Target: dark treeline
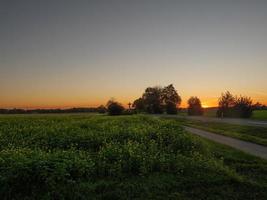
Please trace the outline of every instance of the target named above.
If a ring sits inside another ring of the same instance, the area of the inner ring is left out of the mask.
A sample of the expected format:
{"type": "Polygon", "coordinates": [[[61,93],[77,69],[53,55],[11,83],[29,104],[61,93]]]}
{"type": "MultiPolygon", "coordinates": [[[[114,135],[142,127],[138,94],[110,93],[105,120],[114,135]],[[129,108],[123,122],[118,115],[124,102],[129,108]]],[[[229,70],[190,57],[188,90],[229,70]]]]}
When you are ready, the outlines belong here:
{"type": "Polygon", "coordinates": [[[250,118],[252,115],[253,110],[257,110],[261,108],[264,108],[258,103],[254,104],[253,105],[252,100],[250,97],[239,95],[241,96],[235,96],[233,95],[228,91],[224,93],[223,92],[218,102],[219,105],[217,113],[217,117],[229,117],[246,118],[250,118]]]}
{"type": "MultiPolygon", "coordinates": [[[[110,115],[129,114],[139,113],[160,114],[166,113],[167,114],[177,114],[178,110],[182,110],[179,107],[182,100],[180,96],[172,84],[165,87],[156,86],[146,88],[142,96],[135,100],[133,104],[129,103],[129,109],[125,111],[121,104],[113,100],[108,102],[107,106],[107,110],[110,115]],[[132,109],[130,106],[132,104],[132,109]]],[[[252,104],[252,98],[248,97],[240,95],[241,96],[233,96],[228,90],[226,93],[222,93],[221,97],[218,100],[217,117],[230,117],[247,118],[251,118],[253,110],[263,110],[267,107],[259,103],[252,104]]],[[[204,114],[204,109],[199,98],[195,96],[191,96],[188,100],[187,114],[193,116],[199,116],[204,114]]]]}
{"type": "Polygon", "coordinates": [[[169,85],[165,87],[154,86],[156,87],[148,87],[140,98],[136,99],[133,103],[133,108],[138,112],[146,112],[152,114],[160,114],[164,113],[171,114],[177,114],[177,110],[180,105],[182,100],[180,96],[172,84],[169,85]]]}
{"type": "Polygon", "coordinates": [[[32,109],[28,110],[24,109],[0,109],[0,114],[38,114],[61,113],[93,113],[97,112],[99,113],[103,113],[103,109],[106,109],[101,106],[100,107],[92,108],[78,108],[60,109],[32,109]]]}
{"type": "MultiPolygon", "coordinates": [[[[157,86],[146,88],[143,94],[137,99],[132,103],[128,103],[128,107],[126,110],[121,103],[117,102],[113,99],[109,100],[105,107],[102,105],[98,107],[84,108],[54,109],[34,109],[30,110],[20,109],[0,109],[0,114],[34,114],[57,113],[104,113],[108,112],[109,115],[134,114],[138,113],[161,114],[165,113],[168,114],[176,114],[180,110],[186,110],[189,115],[203,115],[204,111],[199,98],[195,96],[190,97],[187,102],[189,107],[185,108],[179,108],[181,103],[182,99],[172,84],[164,87],[157,86]]],[[[257,102],[256,104],[252,104],[252,100],[250,97],[242,96],[233,96],[229,91],[223,93],[218,100],[218,107],[212,109],[217,109],[217,117],[233,117],[248,118],[252,116],[253,110],[267,110],[267,107],[257,102]]]]}

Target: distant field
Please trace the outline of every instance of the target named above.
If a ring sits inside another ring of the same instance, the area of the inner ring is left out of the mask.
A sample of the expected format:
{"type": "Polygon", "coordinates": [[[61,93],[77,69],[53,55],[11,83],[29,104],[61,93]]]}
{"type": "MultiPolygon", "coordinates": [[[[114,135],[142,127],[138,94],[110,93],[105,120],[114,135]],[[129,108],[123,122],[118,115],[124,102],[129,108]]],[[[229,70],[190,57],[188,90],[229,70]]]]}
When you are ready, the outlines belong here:
{"type": "Polygon", "coordinates": [[[258,111],[254,111],[253,114],[252,119],[263,120],[267,120],[267,110],[256,110],[258,111]]]}
{"type": "MultiPolygon", "coordinates": [[[[260,120],[267,120],[267,110],[255,110],[257,111],[253,111],[253,115],[252,115],[251,119],[260,120]]],[[[208,117],[216,117],[217,108],[206,108],[205,107],[203,116],[208,117]]],[[[186,116],[187,114],[186,110],[178,113],[180,115],[186,116]]]]}
{"type": "Polygon", "coordinates": [[[204,110],[204,114],[202,114],[206,117],[216,117],[216,114],[218,109],[216,108],[205,108],[204,110]]]}
{"type": "MultiPolygon", "coordinates": [[[[203,116],[208,117],[216,117],[217,108],[204,108],[204,111],[203,116]]],[[[187,110],[182,110],[178,112],[178,115],[185,116],[189,115],[187,114],[187,110]]]]}
{"type": "Polygon", "coordinates": [[[190,134],[184,131],[179,121],[170,119],[162,119],[145,116],[120,116],[116,117],[87,115],[34,115],[0,116],[0,193],[1,199],[184,199],[202,200],[245,199],[267,199],[267,161],[248,155],[228,147],[214,143],[190,134]]]}

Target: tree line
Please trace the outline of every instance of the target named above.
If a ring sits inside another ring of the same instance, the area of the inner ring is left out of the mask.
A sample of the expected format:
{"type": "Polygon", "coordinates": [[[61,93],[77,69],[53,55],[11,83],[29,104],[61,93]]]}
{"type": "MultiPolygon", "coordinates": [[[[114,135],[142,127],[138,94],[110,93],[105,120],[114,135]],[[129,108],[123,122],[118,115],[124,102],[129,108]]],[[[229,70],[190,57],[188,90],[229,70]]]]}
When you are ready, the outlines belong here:
{"type": "MultiPolygon", "coordinates": [[[[182,101],[181,97],[176,90],[172,84],[164,87],[157,86],[146,88],[142,96],[135,100],[134,100],[133,104],[129,103],[129,107],[126,111],[121,104],[113,100],[111,100],[108,102],[106,107],[108,112],[110,115],[129,114],[139,113],[160,114],[164,113],[169,114],[177,114],[180,105],[182,101]]],[[[195,97],[191,97],[188,101],[189,106],[188,109],[188,115],[203,115],[203,109],[199,98],[195,97]]]]}
{"type": "MultiPolygon", "coordinates": [[[[112,99],[107,102],[106,106],[102,105],[98,107],[88,108],[81,108],[59,109],[35,109],[31,110],[17,109],[0,109],[0,114],[18,114],[53,113],[107,113],[110,115],[133,114],[139,113],[160,114],[166,113],[167,114],[177,114],[181,104],[182,100],[181,96],[178,93],[173,84],[171,84],[164,87],[159,86],[151,87],[146,88],[142,95],[131,103],[129,103],[127,109],[120,103],[112,99]]],[[[253,110],[267,110],[267,107],[257,102],[256,104],[252,104],[252,100],[250,97],[242,96],[236,96],[232,95],[229,91],[221,94],[221,96],[218,100],[218,104],[217,117],[234,117],[247,118],[251,117],[253,110]]],[[[187,110],[188,115],[195,116],[203,115],[204,111],[200,100],[197,96],[192,96],[187,101],[188,105],[187,110]]]]}
{"type": "MultiPolygon", "coordinates": [[[[15,109],[17,108],[11,109],[0,109],[0,114],[47,114],[52,113],[50,114],[63,113],[94,113],[99,112],[99,113],[103,112],[103,108],[104,107],[93,107],[91,108],[78,108],[60,109],[28,109],[30,110],[22,109],[15,109]]],[[[106,108],[105,110],[104,112],[106,112],[106,108]]]]}
{"type": "MultiPolygon", "coordinates": [[[[134,101],[133,104],[129,103],[129,108],[125,110],[123,106],[119,103],[111,99],[107,104],[107,111],[110,115],[129,114],[139,113],[160,114],[164,113],[169,114],[177,114],[180,105],[182,100],[180,96],[172,84],[165,87],[156,86],[146,88],[142,96],[134,101]]],[[[230,117],[247,118],[251,117],[254,110],[266,109],[266,106],[259,104],[261,103],[252,104],[252,100],[250,97],[239,95],[241,96],[236,96],[232,95],[229,91],[221,94],[221,96],[218,100],[218,104],[217,117],[230,117]]],[[[195,96],[191,96],[187,101],[188,105],[187,110],[188,115],[193,116],[200,116],[204,114],[204,109],[199,98],[195,96]]]]}

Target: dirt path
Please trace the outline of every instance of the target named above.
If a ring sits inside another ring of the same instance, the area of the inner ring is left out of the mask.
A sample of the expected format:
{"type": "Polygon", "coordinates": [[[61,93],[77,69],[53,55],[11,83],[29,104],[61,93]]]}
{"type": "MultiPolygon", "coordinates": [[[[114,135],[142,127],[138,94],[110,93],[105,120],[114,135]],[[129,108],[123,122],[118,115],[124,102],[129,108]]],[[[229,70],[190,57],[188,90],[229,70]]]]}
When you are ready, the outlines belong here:
{"type": "Polygon", "coordinates": [[[267,147],[266,147],[256,144],[240,140],[224,136],[201,130],[185,126],[185,130],[193,134],[195,134],[213,141],[230,146],[237,149],[241,150],[248,153],[262,158],[267,159],[267,147]]]}

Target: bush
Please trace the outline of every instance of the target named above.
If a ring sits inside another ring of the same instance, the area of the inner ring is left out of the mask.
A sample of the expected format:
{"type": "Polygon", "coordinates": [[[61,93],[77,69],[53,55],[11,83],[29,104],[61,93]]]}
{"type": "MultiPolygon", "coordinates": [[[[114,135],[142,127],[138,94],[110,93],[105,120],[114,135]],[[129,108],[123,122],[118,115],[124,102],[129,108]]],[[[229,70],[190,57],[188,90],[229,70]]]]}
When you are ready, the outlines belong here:
{"type": "Polygon", "coordinates": [[[249,118],[252,116],[253,108],[252,101],[250,97],[242,96],[238,97],[234,97],[230,92],[225,92],[227,93],[223,93],[219,100],[219,108],[217,112],[217,117],[232,117],[249,118]]]}
{"type": "Polygon", "coordinates": [[[192,115],[190,116],[194,115],[198,116],[199,115],[203,115],[203,110],[200,99],[196,97],[191,97],[188,101],[188,115],[192,115]]]}
{"type": "Polygon", "coordinates": [[[119,103],[112,100],[110,100],[107,104],[107,108],[109,115],[121,115],[124,110],[124,107],[119,103]]]}

